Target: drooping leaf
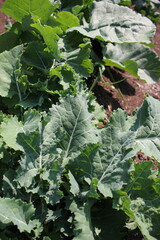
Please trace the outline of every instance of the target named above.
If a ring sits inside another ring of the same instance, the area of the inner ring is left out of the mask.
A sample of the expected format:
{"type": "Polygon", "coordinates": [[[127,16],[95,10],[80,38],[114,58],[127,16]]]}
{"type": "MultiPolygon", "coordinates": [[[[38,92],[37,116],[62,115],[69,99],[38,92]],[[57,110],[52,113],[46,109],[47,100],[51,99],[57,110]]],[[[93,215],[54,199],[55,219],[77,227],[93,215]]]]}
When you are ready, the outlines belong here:
{"type": "Polygon", "coordinates": [[[29,15],[34,16],[38,16],[41,20],[41,21],[45,23],[48,19],[51,14],[55,10],[56,4],[55,6],[51,4],[49,0],[24,0],[23,2],[20,0],[7,0],[3,5],[1,11],[8,15],[17,21],[21,23],[24,16],[29,15]],[[16,12],[15,10],[16,8],[16,12]],[[39,7],[40,6],[42,7],[39,7]]]}
{"type": "Polygon", "coordinates": [[[92,201],[88,201],[87,203],[82,204],[75,201],[73,201],[70,206],[70,210],[74,215],[74,226],[75,224],[74,233],[74,240],[79,240],[88,239],[92,240],[96,239],[94,237],[92,224],[91,219],[91,208],[93,204],[93,202],[92,201]]]}
{"type": "Polygon", "coordinates": [[[24,202],[20,200],[13,199],[7,198],[0,198],[0,221],[4,224],[12,222],[15,226],[16,224],[21,233],[25,231],[29,233],[30,233],[32,230],[35,234],[38,227],[40,231],[40,222],[37,220],[32,220],[33,216],[34,218],[35,209],[32,204],[29,204],[24,202]]]}
{"type": "Polygon", "coordinates": [[[120,43],[129,42],[143,42],[150,43],[155,33],[155,27],[153,23],[149,19],[138,14],[126,7],[120,6],[116,4],[110,3],[103,1],[95,2],[92,10],[91,15],[90,23],[85,23],[83,26],[71,28],[69,31],[75,30],[79,32],[83,35],[92,38],[98,38],[101,40],[120,43]]]}
{"type": "Polygon", "coordinates": [[[126,71],[127,71],[134,76],[146,81],[148,83],[153,83],[154,81],[158,81],[160,77],[160,59],[157,54],[148,47],[141,44],[136,43],[130,44],[118,44],[114,45],[110,43],[103,49],[104,63],[109,66],[114,66],[126,71]]]}
{"type": "Polygon", "coordinates": [[[7,145],[8,146],[16,150],[22,150],[21,145],[20,147],[18,143],[17,145],[16,138],[17,134],[21,131],[23,126],[22,122],[19,122],[16,116],[12,117],[12,116],[5,118],[2,124],[1,125],[1,129],[0,133],[3,138],[3,139],[7,145]]]}
{"type": "Polygon", "coordinates": [[[72,173],[69,171],[68,175],[70,184],[70,191],[75,197],[80,191],[80,189],[78,184],[72,173]]]}
{"type": "Polygon", "coordinates": [[[7,170],[3,176],[3,197],[10,198],[16,197],[18,196],[17,185],[15,181],[14,182],[15,175],[15,171],[11,169],[7,169],[7,170]]]}
{"type": "Polygon", "coordinates": [[[155,157],[159,163],[160,161],[160,123],[159,119],[160,117],[160,102],[152,97],[148,97],[144,102],[142,106],[139,110],[137,114],[137,119],[134,126],[133,127],[134,131],[136,131],[136,136],[135,140],[137,145],[137,150],[139,150],[143,152],[148,156],[155,157]]]}
{"type": "Polygon", "coordinates": [[[19,89],[19,85],[17,77],[18,77],[17,74],[19,74],[15,71],[19,70],[20,66],[20,57],[22,53],[23,46],[21,45],[18,46],[14,48],[9,51],[5,51],[0,54],[0,84],[1,86],[0,91],[0,95],[3,97],[9,97],[11,98],[14,94],[18,94],[19,89]]]}
{"type": "Polygon", "coordinates": [[[32,132],[36,130],[38,126],[37,125],[39,122],[41,118],[41,115],[34,110],[29,110],[25,112],[24,117],[24,124],[21,123],[23,122],[19,122],[16,116],[9,116],[5,118],[1,125],[1,129],[0,133],[3,138],[3,139],[7,145],[8,146],[16,150],[23,150],[23,149],[17,142],[17,137],[18,133],[23,132],[32,132]]]}

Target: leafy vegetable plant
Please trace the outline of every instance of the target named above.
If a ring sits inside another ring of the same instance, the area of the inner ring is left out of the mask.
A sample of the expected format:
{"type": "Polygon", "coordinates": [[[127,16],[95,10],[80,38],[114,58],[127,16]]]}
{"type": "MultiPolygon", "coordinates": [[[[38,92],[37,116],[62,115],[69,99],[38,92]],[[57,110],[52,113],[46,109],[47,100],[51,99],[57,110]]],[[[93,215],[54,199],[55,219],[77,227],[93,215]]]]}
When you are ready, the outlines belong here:
{"type": "Polygon", "coordinates": [[[125,111],[118,109],[112,115],[107,126],[101,129],[97,128],[97,124],[105,119],[104,109],[97,104],[93,95],[87,87],[88,78],[94,74],[98,69],[113,66],[126,71],[135,76],[150,83],[157,81],[160,75],[160,59],[150,47],[151,40],[155,32],[155,26],[149,19],[138,14],[126,7],[117,5],[117,1],[98,1],[86,0],[80,1],[32,0],[6,0],[1,11],[12,17],[16,21],[8,31],[0,35],[0,129],[0,160],[1,164],[0,179],[0,239],[38,239],[49,240],[72,239],[76,240],[85,239],[96,240],[100,239],[109,240],[125,239],[135,231],[142,235],[146,240],[155,240],[160,238],[160,180],[159,176],[160,148],[160,102],[152,97],[147,97],[142,106],[136,110],[133,116],[128,116],[125,111]],[[152,162],[137,164],[133,161],[140,150],[157,161],[156,168],[152,162]],[[94,47],[98,42],[100,52],[94,47]]]}

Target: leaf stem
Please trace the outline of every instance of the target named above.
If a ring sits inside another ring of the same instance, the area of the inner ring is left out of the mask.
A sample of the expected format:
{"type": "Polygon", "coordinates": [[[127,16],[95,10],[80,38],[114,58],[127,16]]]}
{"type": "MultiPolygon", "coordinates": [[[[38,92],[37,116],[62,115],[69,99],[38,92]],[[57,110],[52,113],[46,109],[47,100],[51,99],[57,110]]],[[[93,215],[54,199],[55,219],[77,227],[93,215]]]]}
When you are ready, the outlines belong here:
{"type": "Polygon", "coordinates": [[[115,80],[111,72],[107,66],[106,69],[108,73],[112,83],[113,83],[114,86],[114,83],[116,87],[119,94],[123,100],[126,105],[127,103],[120,89],[117,85],[117,83],[119,83],[125,80],[124,77],[122,80],[115,82],[115,80]]]}

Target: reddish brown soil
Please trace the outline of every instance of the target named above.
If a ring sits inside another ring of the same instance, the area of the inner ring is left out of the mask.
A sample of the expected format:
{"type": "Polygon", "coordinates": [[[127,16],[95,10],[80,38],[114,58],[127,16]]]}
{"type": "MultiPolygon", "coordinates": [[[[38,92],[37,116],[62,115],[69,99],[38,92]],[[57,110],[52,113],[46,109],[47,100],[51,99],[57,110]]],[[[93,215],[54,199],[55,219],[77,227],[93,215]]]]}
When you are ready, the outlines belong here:
{"type": "MultiPolygon", "coordinates": [[[[9,20],[12,22],[13,20],[9,17],[4,14],[5,13],[0,12],[0,34],[4,32],[5,30],[6,21],[9,20]]],[[[2,5],[5,0],[0,0],[0,10],[2,6],[2,5]]]]}
{"type": "Polygon", "coordinates": [[[94,87],[93,91],[95,94],[99,103],[104,106],[107,116],[109,117],[113,110],[118,109],[116,108],[121,108],[125,110],[131,115],[133,111],[141,105],[146,95],[150,95],[154,97],[155,98],[160,100],[160,80],[156,83],[150,85],[136,78],[135,78],[127,73],[113,68],[110,68],[110,72],[111,72],[114,78],[117,81],[124,79],[126,79],[124,81],[118,84],[112,84],[107,72],[103,76],[103,81],[99,81],[95,87],[94,87]]]}
{"type": "MultiPolygon", "coordinates": [[[[111,68],[110,71],[114,78],[116,82],[124,79],[126,80],[116,85],[112,84],[110,77],[107,71],[106,72],[103,76],[103,81],[98,81],[97,85],[94,87],[93,91],[95,94],[99,103],[104,106],[107,116],[109,117],[113,110],[118,109],[116,108],[121,108],[125,110],[131,115],[133,111],[141,105],[146,95],[150,95],[159,100],[160,100],[160,80],[156,83],[150,85],[132,76],[126,72],[121,71],[117,69],[111,68]]],[[[155,35],[153,39],[153,44],[155,45],[153,49],[160,57],[160,20],[157,25],[157,30],[155,35]]],[[[93,81],[87,84],[91,85],[93,81]]]]}

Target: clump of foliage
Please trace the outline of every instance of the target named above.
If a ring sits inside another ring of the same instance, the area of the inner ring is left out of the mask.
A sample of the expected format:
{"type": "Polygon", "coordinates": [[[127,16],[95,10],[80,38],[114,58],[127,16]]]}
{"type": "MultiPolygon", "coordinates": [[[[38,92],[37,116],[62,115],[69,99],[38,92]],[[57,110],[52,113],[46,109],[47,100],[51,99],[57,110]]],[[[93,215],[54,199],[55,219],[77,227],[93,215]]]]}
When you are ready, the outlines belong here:
{"type": "Polygon", "coordinates": [[[155,23],[157,23],[159,21],[160,17],[160,12],[158,11],[160,6],[160,4],[159,0],[132,0],[132,4],[133,3],[135,8],[134,9],[139,12],[143,15],[146,16],[150,19],[155,23]]]}
{"type": "Polygon", "coordinates": [[[104,69],[111,66],[127,71],[134,76],[151,83],[158,81],[160,74],[160,59],[152,49],[150,44],[155,32],[155,25],[148,19],[126,7],[120,6],[115,1],[71,0],[52,1],[46,0],[6,0],[1,10],[16,20],[12,27],[5,33],[0,35],[0,160],[1,164],[0,179],[0,238],[4,240],[13,239],[29,239],[58,240],[63,239],[118,240],[127,238],[128,234],[137,231],[147,240],[155,240],[160,238],[160,180],[159,176],[160,146],[160,101],[148,96],[142,105],[131,118],[124,110],[116,110],[112,115],[107,126],[101,129],[97,128],[97,124],[105,119],[104,110],[96,102],[86,83],[89,77],[95,74],[98,69],[104,69]],[[154,169],[152,161],[137,164],[133,161],[139,150],[158,161],[158,167],[154,169]],[[95,42],[99,44],[99,53],[94,46],[95,42]]]}

